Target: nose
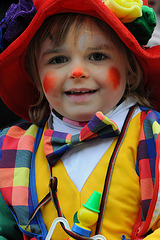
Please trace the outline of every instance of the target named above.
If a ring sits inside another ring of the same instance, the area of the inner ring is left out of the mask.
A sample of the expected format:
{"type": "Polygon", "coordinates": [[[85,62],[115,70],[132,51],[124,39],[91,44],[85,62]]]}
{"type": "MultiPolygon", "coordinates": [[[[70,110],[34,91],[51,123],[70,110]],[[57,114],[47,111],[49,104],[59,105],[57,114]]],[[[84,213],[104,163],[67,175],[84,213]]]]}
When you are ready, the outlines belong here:
{"type": "Polygon", "coordinates": [[[83,76],[83,73],[82,68],[78,67],[72,71],[72,76],[75,78],[79,78],[83,76]]]}
{"type": "Polygon", "coordinates": [[[89,75],[88,74],[85,70],[80,67],[76,67],[72,69],[74,70],[71,71],[71,78],[73,79],[88,78],[89,75]]]}

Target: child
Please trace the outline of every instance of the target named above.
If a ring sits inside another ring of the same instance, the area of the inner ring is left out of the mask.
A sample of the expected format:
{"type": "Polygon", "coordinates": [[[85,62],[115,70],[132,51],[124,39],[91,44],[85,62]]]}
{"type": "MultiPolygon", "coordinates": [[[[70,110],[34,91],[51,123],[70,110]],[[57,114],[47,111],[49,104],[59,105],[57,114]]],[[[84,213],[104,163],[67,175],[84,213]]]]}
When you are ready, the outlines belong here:
{"type": "MultiPolygon", "coordinates": [[[[0,172],[1,206],[3,213],[1,211],[0,231],[2,239],[45,239],[53,221],[58,217],[65,217],[71,228],[73,224],[73,218],[78,210],[94,191],[100,192],[102,196],[98,221],[92,228],[92,236],[100,234],[109,240],[128,239],[160,240],[159,217],[160,212],[159,175],[159,156],[160,132],[159,128],[160,114],[154,110],[149,110],[152,104],[159,111],[160,46],[153,48],[145,48],[155,26],[155,15],[152,9],[147,7],[147,1],[128,1],[130,2],[91,0],[35,0],[34,2],[21,0],[18,5],[12,5],[1,25],[3,38],[1,44],[3,51],[0,57],[1,96],[7,105],[23,118],[33,123],[24,123],[5,129],[1,133],[0,143],[1,149],[0,172]],[[8,232],[6,228],[6,221],[8,226],[8,232]],[[7,205],[13,215],[8,210],[7,205]]],[[[56,227],[51,239],[61,240],[69,238],[82,239],[89,239],[69,231],[63,224],[56,227]]]]}
{"type": "Polygon", "coordinates": [[[151,39],[150,40],[148,44],[148,46],[155,46],[160,44],[160,1],[158,0],[149,0],[148,2],[149,6],[153,8],[156,14],[157,18],[157,25],[151,39]]]}

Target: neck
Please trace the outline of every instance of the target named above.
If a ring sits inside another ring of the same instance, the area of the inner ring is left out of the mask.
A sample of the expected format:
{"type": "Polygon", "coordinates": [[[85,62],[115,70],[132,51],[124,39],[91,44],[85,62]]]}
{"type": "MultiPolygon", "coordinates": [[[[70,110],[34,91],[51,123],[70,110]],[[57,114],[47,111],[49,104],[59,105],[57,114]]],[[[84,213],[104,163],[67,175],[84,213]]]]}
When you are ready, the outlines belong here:
{"type": "MultiPolygon", "coordinates": [[[[79,127],[83,127],[90,121],[78,121],[72,120],[63,116],[56,111],[55,109],[52,109],[52,113],[56,115],[56,117],[57,117],[61,120],[71,125],[77,126],[79,127]]],[[[115,110],[116,106],[114,108],[110,110],[107,114],[104,115],[107,117],[109,117],[114,110],[115,110]]]]}
{"type": "Polygon", "coordinates": [[[87,121],[81,122],[83,121],[77,121],[69,119],[63,116],[56,111],[54,110],[56,109],[52,109],[52,111],[58,118],[67,123],[75,126],[79,126],[82,127],[86,125],[89,121],[87,121]]]}

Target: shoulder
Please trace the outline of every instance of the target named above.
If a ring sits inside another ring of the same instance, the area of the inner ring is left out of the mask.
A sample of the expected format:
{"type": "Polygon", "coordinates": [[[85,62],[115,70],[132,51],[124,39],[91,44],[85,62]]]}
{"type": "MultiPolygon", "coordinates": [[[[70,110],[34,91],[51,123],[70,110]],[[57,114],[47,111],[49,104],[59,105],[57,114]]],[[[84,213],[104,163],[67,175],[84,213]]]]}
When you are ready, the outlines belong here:
{"type": "Polygon", "coordinates": [[[21,123],[14,125],[13,126],[2,129],[0,129],[0,136],[5,135],[9,133],[14,136],[19,135],[19,136],[22,135],[31,128],[33,128],[33,125],[36,129],[37,128],[39,127],[34,124],[29,122],[21,122],[21,123]]]}
{"type": "MultiPolygon", "coordinates": [[[[7,175],[10,168],[13,168],[13,166],[29,166],[31,158],[38,129],[39,128],[35,125],[27,122],[26,123],[22,123],[3,130],[0,134],[0,172],[3,167],[3,173],[5,168],[6,170],[7,175]]],[[[4,181],[5,177],[5,175],[4,175],[0,177],[0,182],[4,181]]]]}
{"type": "Polygon", "coordinates": [[[33,123],[25,122],[21,122],[21,123],[14,125],[13,126],[4,128],[0,130],[0,136],[5,134],[10,131],[13,133],[13,132],[16,133],[18,129],[18,132],[22,130],[23,128],[23,130],[27,130],[32,124],[33,123]]]}
{"type": "Polygon", "coordinates": [[[33,138],[35,138],[38,128],[37,126],[33,124],[28,122],[24,122],[1,130],[0,135],[0,150],[3,149],[4,149],[4,143],[7,148],[7,149],[14,148],[18,145],[18,142],[25,138],[25,140],[33,138]]]}
{"type": "Polygon", "coordinates": [[[141,150],[143,145],[143,149],[149,149],[146,151],[150,151],[151,149],[151,156],[156,150],[157,146],[160,146],[160,113],[152,109],[144,108],[142,108],[141,117],[141,128],[140,132],[139,145],[141,148],[141,150]]]}
{"type": "Polygon", "coordinates": [[[150,120],[151,121],[158,121],[156,122],[160,123],[160,113],[155,110],[140,106],[139,107],[141,110],[142,121],[150,120]]]}

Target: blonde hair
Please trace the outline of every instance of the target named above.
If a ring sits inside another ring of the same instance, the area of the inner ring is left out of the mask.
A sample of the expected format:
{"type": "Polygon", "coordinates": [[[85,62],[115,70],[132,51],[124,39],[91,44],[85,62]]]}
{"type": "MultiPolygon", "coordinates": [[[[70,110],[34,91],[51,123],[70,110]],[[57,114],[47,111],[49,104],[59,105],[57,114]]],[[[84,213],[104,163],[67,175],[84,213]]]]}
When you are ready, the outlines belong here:
{"type": "Polygon", "coordinates": [[[151,107],[148,100],[148,95],[143,86],[143,73],[139,63],[134,55],[130,49],[128,49],[111,27],[104,22],[96,18],[90,16],[78,14],[65,14],[67,13],[51,16],[45,20],[31,41],[28,48],[26,55],[26,68],[29,75],[33,81],[34,86],[38,91],[36,102],[31,107],[30,105],[29,114],[31,121],[38,125],[39,125],[42,120],[49,110],[49,104],[44,94],[40,80],[37,64],[39,58],[39,54],[41,45],[45,40],[48,36],[52,40],[53,46],[61,46],[64,42],[69,32],[69,38],[74,36],[75,42],[78,37],[81,29],[85,26],[86,21],[91,21],[91,33],[92,31],[92,24],[96,24],[101,31],[107,34],[107,36],[111,36],[110,38],[113,43],[117,45],[117,49],[121,49],[121,54],[126,66],[128,73],[128,81],[126,85],[126,89],[122,100],[124,100],[129,96],[134,97],[139,104],[147,107],[151,107]],[[130,84],[130,79],[132,79],[133,84],[130,84]]]}

